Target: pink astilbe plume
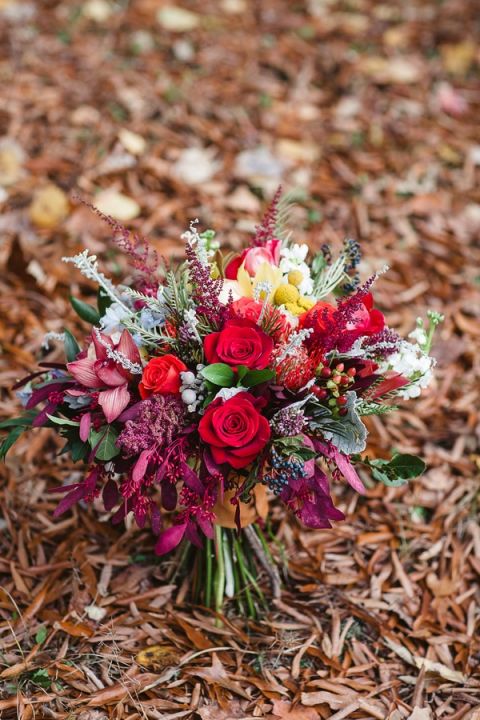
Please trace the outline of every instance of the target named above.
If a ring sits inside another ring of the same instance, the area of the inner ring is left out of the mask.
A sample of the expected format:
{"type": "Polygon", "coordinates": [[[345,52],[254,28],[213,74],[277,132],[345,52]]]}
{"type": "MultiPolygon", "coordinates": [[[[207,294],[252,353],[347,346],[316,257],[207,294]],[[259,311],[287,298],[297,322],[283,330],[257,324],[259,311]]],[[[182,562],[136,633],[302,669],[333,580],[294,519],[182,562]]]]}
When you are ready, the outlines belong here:
{"type": "Polygon", "coordinates": [[[267,242],[275,239],[276,235],[276,228],[278,216],[278,208],[282,192],[282,187],[279,186],[264,216],[260,225],[256,227],[256,231],[251,244],[254,246],[264,246],[267,242]]]}
{"type": "Polygon", "coordinates": [[[147,277],[151,277],[155,275],[160,265],[158,254],[150,245],[149,240],[133,232],[112,217],[104,213],[92,204],[78,197],[76,197],[81,203],[88,207],[112,229],[114,233],[112,240],[116,246],[130,258],[131,264],[134,268],[147,277]]]}

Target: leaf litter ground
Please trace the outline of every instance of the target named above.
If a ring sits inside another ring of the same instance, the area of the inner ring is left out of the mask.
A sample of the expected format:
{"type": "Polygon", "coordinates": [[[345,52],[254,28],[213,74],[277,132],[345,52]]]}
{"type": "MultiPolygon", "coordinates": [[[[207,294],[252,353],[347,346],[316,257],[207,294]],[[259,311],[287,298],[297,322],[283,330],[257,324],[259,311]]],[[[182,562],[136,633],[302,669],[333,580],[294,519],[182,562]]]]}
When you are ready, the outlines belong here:
{"type": "Polygon", "coordinates": [[[391,269],[376,286],[377,301],[395,327],[406,333],[427,304],[447,316],[435,348],[438,361],[436,384],[411,410],[371,421],[371,456],[382,457],[392,450],[420,453],[428,463],[426,475],[403,488],[370,486],[366,498],[340,488],[337,500],[350,519],[329,531],[306,531],[274,506],[272,523],[291,568],[283,595],[258,621],[248,623],[228,612],[220,628],[211,613],[185,602],[185,586],[163,580],[170,569],[153,557],[151,536],[134,528],[112,529],[97,511],[84,507],[54,522],[52,486],[76,479],[79,470],[63,457],[55,458],[56,440],[42,430],[21,443],[1,471],[0,717],[99,720],[106,718],[264,718],[294,720],[361,718],[473,720],[480,717],[480,527],[478,519],[480,452],[480,195],[479,78],[478,19],[474,4],[464,0],[407,3],[231,0],[182,3],[181,7],[155,0],[113,3],[103,0],[70,3],[0,0],[0,72],[3,84],[0,117],[0,278],[1,416],[14,414],[17,401],[8,388],[41,359],[56,360],[61,350],[41,351],[43,333],[69,326],[79,337],[84,330],[69,308],[68,294],[90,298],[93,289],[59,260],[85,246],[100,254],[113,277],[124,261],[107,246],[108,229],[71,197],[78,194],[148,235],[166,258],[180,252],[179,236],[193,217],[217,229],[234,250],[244,242],[267,197],[281,181],[298,199],[289,221],[298,239],[316,247],[352,235],[364,242],[364,276],[388,263],[391,269]]]}

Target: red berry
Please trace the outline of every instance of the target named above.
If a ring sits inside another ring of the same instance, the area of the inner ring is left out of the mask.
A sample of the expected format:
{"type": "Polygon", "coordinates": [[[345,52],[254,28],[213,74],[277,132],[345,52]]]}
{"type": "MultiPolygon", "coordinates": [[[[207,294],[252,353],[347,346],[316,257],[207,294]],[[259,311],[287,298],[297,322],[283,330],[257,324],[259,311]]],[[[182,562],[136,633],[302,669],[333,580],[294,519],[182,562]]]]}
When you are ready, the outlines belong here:
{"type": "Polygon", "coordinates": [[[337,398],[337,405],[342,406],[344,406],[347,402],[347,397],[345,396],[341,396],[337,398]]]}
{"type": "Polygon", "coordinates": [[[352,367],[347,370],[347,375],[350,377],[356,377],[354,376],[358,373],[357,372],[356,368],[352,367]]]}
{"type": "Polygon", "coordinates": [[[344,370],[344,363],[340,363],[338,364],[337,364],[335,369],[339,372],[343,372],[344,370]]]}
{"type": "Polygon", "coordinates": [[[339,415],[342,416],[343,416],[347,415],[348,411],[347,408],[341,408],[339,411],[339,415]]]}
{"type": "Polygon", "coordinates": [[[351,381],[349,377],[345,376],[342,376],[341,379],[341,385],[348,385],[350,381],[351,381]]]}
{"type": "Polygon", "coordinates": [[[321,376],[324,377],[330,377],[332,373],[331,369],[328,367],[324,367],[321,372],[321,376]]]}
{"type": "Polygon", "coordinates": [[[340,375],[334,375],[332,379],[335,384],[339,384],[340,383],[342,379],[340,375]]]}

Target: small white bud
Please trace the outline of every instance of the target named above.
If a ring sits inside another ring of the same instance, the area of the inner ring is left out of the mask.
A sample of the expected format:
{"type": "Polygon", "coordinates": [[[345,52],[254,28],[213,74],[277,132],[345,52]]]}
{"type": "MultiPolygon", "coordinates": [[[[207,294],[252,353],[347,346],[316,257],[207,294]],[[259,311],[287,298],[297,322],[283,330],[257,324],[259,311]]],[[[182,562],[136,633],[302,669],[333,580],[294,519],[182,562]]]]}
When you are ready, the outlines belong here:
{"type": "Polygon", "coordinates": [[[181,395],[183,402],[189,405],[195,403],[196,399],[196,394],[194,390],[190,389],[185,389],[182,393],[181,395]]]}
{"type": "Polygon", "coordinates": [[[182,373],[181,374],[182,381],[185,386],[193,385],[195,382],[195,375],[191,371],[187,371],[182,373]]]}

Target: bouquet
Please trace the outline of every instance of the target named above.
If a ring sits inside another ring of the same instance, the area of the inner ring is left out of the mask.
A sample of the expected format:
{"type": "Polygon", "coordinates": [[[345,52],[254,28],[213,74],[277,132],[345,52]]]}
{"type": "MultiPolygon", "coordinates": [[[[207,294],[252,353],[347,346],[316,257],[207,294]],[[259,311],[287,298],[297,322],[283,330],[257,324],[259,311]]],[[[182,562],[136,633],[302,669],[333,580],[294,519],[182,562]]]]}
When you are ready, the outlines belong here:
{"type": "Polygon", "coordinates": [[[258,582],[258,573],[267,571],[278,596],[279,576],[267,541],[269,500],[276,497],[308,528],[327,528],[344,517],[331,498],[330,484],[346,481],[357,493],[365,490],[355,466],[368,465],[375,479],[396,486],[423,472],[423,462],[414,456],[395,454],[392,459],[369,459],[366,453],[367,432],[363,417],[393,411],[392,398],[416,398],[431,379],[434,362],[429,355],[434,329],[443,318],[429,311],[427,324],[420,319],[408,342],[389,328],[371,293],[377,275],[359,283],[360,246],[349,238],[335,257],[328,246],[312,257],[306,244],[295,244],[279,227],[283,204],[278,192],[247,247],[239,254],[223,252],[212,230],[200,232],[195,221],[184,235],[185,259],[175,267],[159,259],[147,242],[107,217],[117,244],[132,259],[133,281],[116,287],[99,269],[97,258],[86,251],[65,259],[98,286],[97,307],[71,297],[73,308],[91,328],[79,344],[70,332],[47,334],[46,341],[64,341],[65,363],[40,362],[41,369],[15,385],[26,413],[0,424],[8,432],[0,447],[2,457],[28,427],[53,427],[65,440],[63,452],[86,466],[83,481],[53,489],[62,496],[54,515],[68,511],[75,503],[101,500],[113,523],[120,523],[131,513],[141,529],[148,523],[156,537],[155,552],[162,556],[180,547],[174,571],[187,566],[193,594],[206,605],[221,610],[224,596],[236,597],[240,609],[252,614],[264,595],[258,582]]]}

